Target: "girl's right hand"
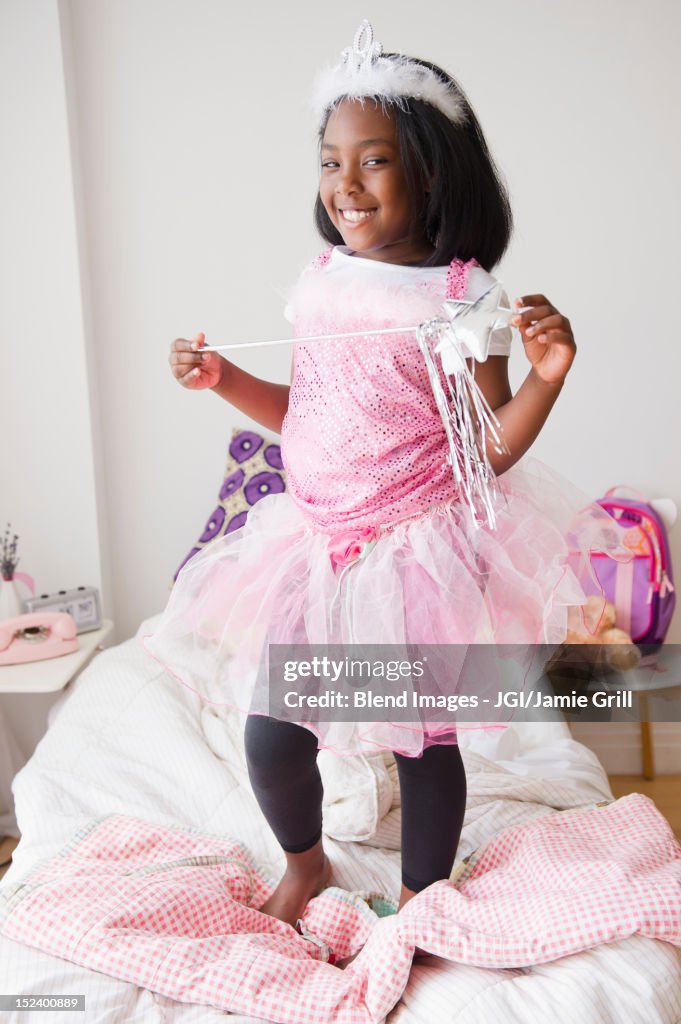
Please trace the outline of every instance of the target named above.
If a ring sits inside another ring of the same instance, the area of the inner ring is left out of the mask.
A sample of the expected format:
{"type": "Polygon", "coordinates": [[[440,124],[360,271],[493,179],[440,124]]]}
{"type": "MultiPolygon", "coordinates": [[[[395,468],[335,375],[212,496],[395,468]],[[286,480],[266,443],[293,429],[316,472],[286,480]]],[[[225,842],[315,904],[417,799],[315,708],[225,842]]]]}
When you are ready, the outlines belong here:
{"type": "Polygon", "coordinates": [[[201,353],[200,349],[205,345],[205,335],[200,332],[192,342],[186,339],[176,339],[171,345],[169,361],[173,375],[181,385],[192,390],[197,390],[215,387],[221,380],[226,361],[217,352],[201,353]]]}

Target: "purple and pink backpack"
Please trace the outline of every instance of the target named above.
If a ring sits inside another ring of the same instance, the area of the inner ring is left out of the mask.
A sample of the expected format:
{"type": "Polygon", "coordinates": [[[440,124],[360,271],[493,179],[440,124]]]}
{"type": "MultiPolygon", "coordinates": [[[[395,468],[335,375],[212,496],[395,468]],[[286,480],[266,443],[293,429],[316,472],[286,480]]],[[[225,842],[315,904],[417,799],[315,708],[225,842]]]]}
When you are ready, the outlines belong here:
{"type": "MultiPolygon", "coordinates": [[[[612,487],[596,502],[624,527],[628,527],[624,543],[633,553],[633,559],[627,563],[614,561],[605,553],[591,551],[591,564],[607,599],[614,604],[617,614],[616,626],[625,630],[644,655],[654,653],[662,646],[672,618],[676,600],[667,530],[659,513],[646,501],[621,497],[615,493],[622,488],[612,487]]],[[[595,584],[590,578],[580,580],[587,595],[598,594],[595,584]]]]}

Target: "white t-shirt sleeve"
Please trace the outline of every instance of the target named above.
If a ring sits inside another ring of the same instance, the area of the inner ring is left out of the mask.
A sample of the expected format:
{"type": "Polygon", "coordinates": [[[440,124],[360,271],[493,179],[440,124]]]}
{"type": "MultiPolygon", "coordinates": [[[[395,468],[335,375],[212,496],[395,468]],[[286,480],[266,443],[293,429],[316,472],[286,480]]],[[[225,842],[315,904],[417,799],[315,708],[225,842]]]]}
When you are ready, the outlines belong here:
{"type": "MultiPolygon", "coordinates": [[[[472,267],[468,275],[466,292],[464,298],[468,301],[475,301],[496,282],[496,278],[481,267],[472,267]]],[[[496,355],[509,356],[512,342],[512,330],[509,326],[494,331],[490,338],[489,355],[496,355]]],[[[511,306],[506,292],[502,290],[501,305],[511,306]]]]}
{"type": "Polygon", "coordinates": [[[306,278],[312,268],[312,264],[307,264],[302,270],[294,284],[289,286],[284,293],[285,304],[283,312],[284,317],[290,324],[295,325],[297,301],[296,300],[299,287],[306,278]]]}

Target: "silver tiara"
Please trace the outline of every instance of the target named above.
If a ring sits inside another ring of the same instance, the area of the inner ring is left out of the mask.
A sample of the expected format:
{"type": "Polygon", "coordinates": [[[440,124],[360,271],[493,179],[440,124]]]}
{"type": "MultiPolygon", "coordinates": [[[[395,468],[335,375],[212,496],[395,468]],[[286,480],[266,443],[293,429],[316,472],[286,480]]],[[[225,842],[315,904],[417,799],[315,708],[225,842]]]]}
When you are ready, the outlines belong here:
{"type": "Polygon", "coordinates": [[[420,100],[438,108],[452,123],[461,124],[467,119],[464,102],[458,93],[429,68],[403,56],[385,57],[381,42],[375,41],[372,25],[365,18],[356,31],[352,46],[342,50],[340,64],[323,69],[317,76],[313,86],[312,103],[317,119],[321,122],[329,109],[342,97],[357,100],[373,97],[404,106],[404,99],[411,98],[420,100]]]}

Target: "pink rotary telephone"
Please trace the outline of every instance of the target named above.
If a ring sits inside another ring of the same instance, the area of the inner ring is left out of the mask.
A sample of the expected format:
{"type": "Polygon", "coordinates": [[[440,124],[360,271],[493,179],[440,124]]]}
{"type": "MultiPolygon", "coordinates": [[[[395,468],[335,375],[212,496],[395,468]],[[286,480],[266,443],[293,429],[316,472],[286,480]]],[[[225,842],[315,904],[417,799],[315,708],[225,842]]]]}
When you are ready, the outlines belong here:
{"type": "Polygon", "coordinates": [[[21,615],[0,621],[0,665],[17,664],[52,658],[77,651],[79,647],[75,621],[69,613],[56,613],[38,612],[21,615]]]}

